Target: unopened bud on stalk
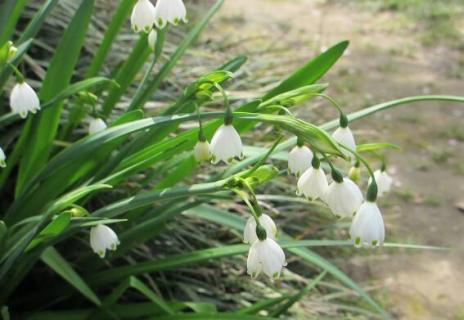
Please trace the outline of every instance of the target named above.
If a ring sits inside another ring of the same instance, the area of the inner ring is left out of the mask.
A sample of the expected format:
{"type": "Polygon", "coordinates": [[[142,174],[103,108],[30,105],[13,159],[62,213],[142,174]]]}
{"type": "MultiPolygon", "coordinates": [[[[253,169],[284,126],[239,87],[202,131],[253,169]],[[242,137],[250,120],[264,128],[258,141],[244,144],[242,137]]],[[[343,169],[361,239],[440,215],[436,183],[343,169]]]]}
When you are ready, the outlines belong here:
{"type": "Polygon", "coordinates": [[[361,175],[361,171],[360,166],[358,161],[354,166],[350,168],[348,176],[352,181],[357,182],[360,180],[361,175]]]}
{"type": "Polygon", "coordinates": [[[6,156],[2,148],[0,146],[0,167],[2,168],[6,167],[6,156]]]}

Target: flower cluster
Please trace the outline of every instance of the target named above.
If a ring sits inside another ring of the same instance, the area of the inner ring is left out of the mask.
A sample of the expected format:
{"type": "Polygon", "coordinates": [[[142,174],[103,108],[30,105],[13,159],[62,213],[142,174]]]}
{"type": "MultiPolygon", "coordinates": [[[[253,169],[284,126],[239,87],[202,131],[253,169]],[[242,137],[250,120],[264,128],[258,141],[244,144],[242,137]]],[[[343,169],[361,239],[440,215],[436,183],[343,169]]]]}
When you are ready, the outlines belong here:
{"type": "Polygon", "coordinates": [[[182,0],[158,0],[155,7],[149,0],[138,0],[133,9],[131,16],[131,23],[132,27],[135,32],[143,32],[148,33],[148,43],[150,48],[154,51],[156,46],[157,36],[157,30],[160,30],[166,27],[168,23],[173,25],[177,25],[181,22],[187,22],[187,12],[184,4],[182,0]]]}
{"type": "MultiPolygon", "coordinates": [[[[319,199],[327,205],[335,216],[342,218],[353,218],[350,230],[350,236],[355,246],[372,247],[382,245],[385,237],[385,228],[381,213],[376,203],[376,198],[391,190],[392,178],[388,175],[383,164],[382,170],[375,171],[369,180],[366,201],[359,187],[350,177],[345,177],[327,160],[331,170],[332,181],[329,185],[327,177],[320,164],[320,160],[316,154],[305,152],[295,152],[294,148],[289,154],[288,163],[290,171],[298,175],[298,171],[295,169],[295,163],[299,163],[301,169],[306,165],[310,167],[298,178],[297,189],[297,194],[302,195],[312,201],[319,199]]],[[[340,126],[332,135],[333,139],[342,147],[344,157],[349,158],[355,153],[356,147],[354,135],[348,127],[348,119],[342,114],[340,121],[340,126]]],[[[350,176],[357,180],[361,171],[358,164],[350,170],[350,176]]],[[[296,147],[302,149],[300,141],[296,147]]]]}

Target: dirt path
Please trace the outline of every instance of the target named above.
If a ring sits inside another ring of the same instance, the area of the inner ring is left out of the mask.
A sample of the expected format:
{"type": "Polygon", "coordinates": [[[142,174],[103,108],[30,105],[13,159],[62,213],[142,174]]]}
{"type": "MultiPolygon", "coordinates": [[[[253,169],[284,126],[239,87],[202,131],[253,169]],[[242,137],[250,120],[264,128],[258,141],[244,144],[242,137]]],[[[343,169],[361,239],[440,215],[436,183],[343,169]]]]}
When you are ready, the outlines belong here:
{"type": "MultiPolygon", "coordinates": [[[[344,269],[357,280],[376,279],[385,286],[377,295],[388,307],[389,311],[400,319],[464,319],[464,236],[464,215],[455,208],[456,202],[464,200],[464,107],[453,104],[423,103],[390,111],[352,125],[361,140],[390,141],[402,146],[404,150],[390,155],[390,169],[396,178],[397,184],[394,194],[382,200],[389,240],[457,247],[453,252],[394,252],[382,250],[368,256],[359,252],[344,269]]],[[[321,5],[309,0],[229,0],[207,35],[223,44],[224,58],[243,51],[250,56],[249,70],[254,78],[266,83],[272,81],[271,74],[287,72],[326,47],[345,39],[351,40],[350,48],[341,61],[325,80],[332,84],[329,92],[351,110],[400,97],[427,93],[464,94],[464,83],[456,76],[464,74],[459,69],[459,58],[464,53],[441,46],[425,48],[421,45],[416,27],[403,17],[390,12],[374,13],[354,7],[321,5]]]]}

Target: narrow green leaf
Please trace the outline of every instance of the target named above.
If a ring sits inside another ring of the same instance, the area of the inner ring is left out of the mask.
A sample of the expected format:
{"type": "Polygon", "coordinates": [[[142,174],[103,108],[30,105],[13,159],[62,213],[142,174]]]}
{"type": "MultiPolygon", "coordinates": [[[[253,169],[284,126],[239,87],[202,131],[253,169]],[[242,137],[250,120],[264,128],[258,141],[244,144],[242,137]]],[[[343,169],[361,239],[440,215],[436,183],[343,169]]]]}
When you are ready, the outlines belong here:
{"type": "MultiPolygon", "coordinates": [[[[151,53],[151,50],[147,44],[147,35],[143,32],[135,45],[130,55],[125,62],[116,75],[115,80],[119,85],[119,87],[114,87],[110,89],[102,107],[102,113],[106,116],[108,116],[116,105],[127,89],[132,83],[137,74],[143,66],[151,53]]],[[[130,107],[129,110],[133,110],[130,107]]]]}
{"type": "MultiPolygon", "coordinates": [[[[92,13],[94,4],[94,0],[86,0],[81,3],[72,20],[66,30],[59,44],[51,61],[39,95],[42,101],[47,101],[66,88],[69,84],[82,47],[87,29],[92,13]]],[[[45,110],[36,116],[27,120],[33,122],[33,127],[27,143],[27,150],[22,159],[16,187],[16,195],[20,194],[25,182],[33,176],[46,162],[49,156],[50,151],[58,126],[61,114],[62,104],[57,102],[57,104],[45,110]]]]}
{"type": "Polygon", "coordinates": [[[21,44],[34,38],[39,31],[44,21],[58,2],[58,0],[47,0],[40,9],[34,16],[25,29],[21,33],[19,39],[14,44],[21,44]]]}
{"type": "Polygon", "coordinates": [[[16,26],[18,20],[26,4],[27,0],[4,0],[2,4],[0,4],[0,45],[8,41],[12,36],[16,26]]]}
{"type": "Polygon", "coordinates": [[[319,284],[327,273],[327,271],[323,271],[320,275],[310,282],[306,287],[302,289],[299,293],[292,296],[282,305],[280,305],[269,314],[271,315],[269,316],[278,318],[279,317],[290,309],[294,304],[300,300],[314,288],[319,284]]]}
{"type": "Polygon", "coordinates": [[[92,77],[96,76],[101,68],[106,57],[115,40],[119,30],[124,24],[132,9],[134,2],[133,0],[122,0],[119,4],[118,8],[111,18],[107,29],[103,37],[103,41],[99,45],[97,50],[94,56],[91,64],[86,74],[86,78],[92,77]]]}
{"type": "Polygon", "coordinates": [[[316,81],[329,70],[342,55],[345,50],[349,45],[349,41],[342,41],[329,49],[309,62],[301,68],[296,71],[264,96],[262,100],[267,100],[282,93],[287,92],[300,87],[314,83],[316,81]]]}
{"type": "Polygon", "coordinates": [[[142,282],[136,278],[131,276],[130,279],[130,283],[131,287],[132,287],[140,292],[151,301],[158,306],[168,314],[174,314],[174,312],[169,306],[169,305],[160,298],[147,286],[142,282]]]}
{"type": "Polygon", "coordinates": [[[48,212],[53,213],[66,209],[74,203],[92,193],[103,190],[111,189],[112,187],[111,185],[103,184],[95,184],[93,185],[85,186],[72,191],[64,195],[60,198],[49,205],[48,212]]]}
{"type": "Polygon", "coordinates": [[[242,308],[234,313],[239,315],[246,314],[256,314],[261,311],[275,306],[277,305],[288,298],[288,295],[286,295],[279,297],[270,299],[266,299],[244,308],[242,308]]]}
{"type": "Polygon", "coordinates": [[[263,320],[276,319],[274,318],[262,316],[242,315],[238,318],[236,314],[230,313],[214,313],[212,314],[180,314],[172,316],[163,316],[156,319],[159,320],[263,320]]]}
{"type": "Polygon", "coordinates": [[[391,149],[398,150],[402,149],[398,146],[394,144],[388,143],[368,143],[370,144],[365,144],[357,145],[356,151],[359,153],[369,152],[378,150],[383,149],[391,149]]]}
{"type": "Polygon", "coordinates": [[[96,305],[98,306],[102,304],[101,303],[98,297],[92,290],[76,272],[72,267],[61,255],[54,247],[49,247],[41,254],[41,260],[46,264],[70,284],[84,296],[96,305]]]}
{"type": "Polygon", "coordinates": [[[71,221],[71,214],[68,212],[64,212],[54,219],[34,238],[32,240],[27,247],[26,252],[34,248],[42,243],[58,236],[65,231],[68,227],[71,221]]]}

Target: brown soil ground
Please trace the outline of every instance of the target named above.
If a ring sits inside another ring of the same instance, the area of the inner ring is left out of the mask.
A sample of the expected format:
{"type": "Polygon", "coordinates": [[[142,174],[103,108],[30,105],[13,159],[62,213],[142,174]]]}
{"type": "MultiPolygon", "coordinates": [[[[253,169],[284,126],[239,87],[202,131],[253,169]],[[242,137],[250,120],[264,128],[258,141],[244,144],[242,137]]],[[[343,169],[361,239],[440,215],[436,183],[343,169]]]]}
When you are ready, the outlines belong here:
{"type": "MultiPolygon", "coordinates": [[[[352,124],[360,141],[387,141],[400,145],[403,151],[389,153],[389,168],[396,181],[395,191],[381,202],[386,221],[388,241],[450,246],[457,248],[448,252],[380,250],[369,255],[355,253],[349,263],[342,263],[344,270],[361,283],[374,279],[383,286],[375,295],[397,319],[462,319],[464,315],[464,213],[455,208],[457,203],[464,201],[464,106],[451,103],[421,103],[395,109],[352,124]]],[[[424,47],[420,40],[420,30],[414,23],[398,13],[369,11],[356,6],[329,5],[307,0],[229,0],[204,36],[213,39],[212,44],[221,43],[222,60],[239,53],[246,53],[250,58],[247,71],[257,89],[278,79],[273,76],[286,74],[323,49],[341,40],[347,39],[352,41],[347,53],[324,80],[331,83],[329,94],[337,98],[349,110],[357,110],[373,104],[407,96],[432,93],[464,95],[462,60],[463,52],[443,44],[424,47]]],[[[333,111],[321,111],[321,119],[335,116],[333,111]]],[[[306,113],[302,109],[299,114],[304,117],[306,113]]]]}

